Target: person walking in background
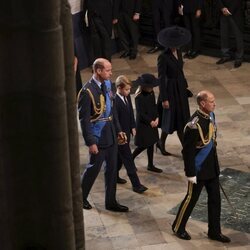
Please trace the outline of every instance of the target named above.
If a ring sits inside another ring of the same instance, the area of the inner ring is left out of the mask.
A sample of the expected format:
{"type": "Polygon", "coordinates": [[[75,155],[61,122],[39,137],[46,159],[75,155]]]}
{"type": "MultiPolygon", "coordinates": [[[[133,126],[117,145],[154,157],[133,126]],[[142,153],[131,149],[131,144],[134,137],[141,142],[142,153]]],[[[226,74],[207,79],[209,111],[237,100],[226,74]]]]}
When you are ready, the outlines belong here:
{"type": "Polygon", "coordinates": [[[244,52],[243,31],[243,1],[241,0],[234,1],[230,0],[218,0],[218,7],[220,11],[220,25],[221,45],[221,49],[222,55],[221,59],[216,62],[216,64],[222,64],[229,61],[235,59],[234,66],[236,68],[240,67],[242,63],[243,59],[244,52]],[[236,42],[236,51],[233,55],[233,51],[230,48],[230,36],[232,31],[236,42]]]}
{"type": "Polygon", "coordinates": [[[134,82],[140,85],[136,92],[135,102],[136,108],[136,128],[135,145],[137,146],[132,155],[134,159],[142,152],[147,149],[148,164],[147,169],[154,172],[161,173],[163,169],[160,169],[154,166],[153,160],[154,148],[154,144],[159,140],[158,131],[158,116],[157,107],[155,99],[155,95],[153,90],[153,86],[154,87],[159,85],[158,79],[156,79],[154,75],[146,73],[142,75],[134,82]]]}
{"type": "Polygon", "coordinates": [[[188,85],[183,70],[183,61],[179,58],[177,58],[176,49],[188,43],[191,37],[190,32],[186,29],[178,26],[174,26],[162,30],[158,35],[158,42],[166,49],[158,56],[158,74],[160,85],[160,89],[158,101],[159,125],[162,131],[160,138],[156,145],[160,150],[163,155],[170,155],[170,153],[165,150],[165,144],[167,136],[175,131],[176,131],[180,141],[182,144],[183,136],[183,129],[190,116],[188,97],[192,96],[192,92],[188,90],[188,85]]]}
{"type": "Polygon", "coordinates": [[[112,49],[112,42],[111,38],[112,34],[112,26],[117,18],[117,5],[116,7],[117,0],[112,1],[108,0],[83,0],[83,13],[84,17],[87,11],[88,25],[90,33],[90,38],[93,51],[93,60],[103,57],[110,61],[111,61],[112,49]]]}
{"type": "Polygon", "coordinates": [[[196,110],[185,127],[184,132],[183,150],[184,168],[188,181],[188,188],[187,193],[179,208],[176,218],[173,223],[172,228],[177,237],[186,240],[190,240],[191,237],[186,230],[186,224],[198,199],[203,188],[205,186],[208,196],[208,200],[207,204],[208,208],[208,236],[210,239],[226,243],[231,241],[229,238],[221,233],[220,219],[221,207],[221,202],[219,180],[219,176],[220,172],[216,148],[216,132],[217,132],[214,112],[216,104],[214,95],[210,91],[204,90],[198,93],[197,98],[198,110],[196,110]]]}
{"type": "Polygon", "coordinates": [[[178,0],[179,4],[178,3],[179,9],[179,14],[183,16],[184,24],[187,29],[191,32],[192,36],[192,38],[190,42],[187,46],[187,51],[184,56],[184,58],[192,59],[198,56],[200,52],[200,26],[201,12],[204,0],[178,0]]]}
{"type": "Polygon", "coordinates": [[[92,207],[87,199],[90,191],[101,168],[104,161],[105,161],[105,167],[104,171],[105,181],[105,205],[106,209],[117,212],[128,212],[128,207],[120,205],[116,200],[117,164],[117,134],[122,140],[124,137],[112,107],[111,90],[111,85],[110,78],[112,74],[112,66],[110,62],[103,58],[99,58],[94,61],[93,68],[93,76],[83,87],[79,95],[78,109],[79,113],[79,117],[82,133],[86,144],[89,148],[89,161],[82,176],[81,182],[83,199],[83,209],[91,209],[92,207]]]}
{"type": "Polygon", "coordinates": [[[118,12],[118,20],[115,21],[117,24],[119,40],[124,51],[120,58],[124,58],[129,57],[130,61],[136,59],[138,50],[139,34],[138,21],[139,23],[141,8],[142,0],[117,0],[118,12]]]}
{"type": "Polygon", "coordinates": [[[117,174],[117,183],[123,184],[126,183],[126,180],[119,177],[119,171],[124,163],[125,167],[130,180],[132,184],[133,191],[138,193],[142,193],[148,189],[148,188],[142,185],[136,172],[137,171],[131,151],[129,143],[130,143],[130,137],[131,133],[134,137],[136,135],[135,122],[132,104],[130,94],[130,90],[133,83],[125,76],[120,74],[117,78],[115,83],[117,90],[114,102],[119,121],[122,131],[126,133],[127,141],[118,146],[117,174]]]}

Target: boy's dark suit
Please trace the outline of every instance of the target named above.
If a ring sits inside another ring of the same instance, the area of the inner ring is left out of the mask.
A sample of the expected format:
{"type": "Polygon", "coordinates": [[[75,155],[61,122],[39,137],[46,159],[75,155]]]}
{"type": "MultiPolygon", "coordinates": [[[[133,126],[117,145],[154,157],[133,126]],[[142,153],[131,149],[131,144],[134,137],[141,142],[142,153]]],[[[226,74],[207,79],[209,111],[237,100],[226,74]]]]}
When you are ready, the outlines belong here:
{"type": "Polygon", "coordinates": [[[133,186],[133,187],[137,187],[140,186],[140,182],[138,177],[136,173],[136,169],[129,144],[130,140],[130,135],[133,128],[135,128],[135,121],[134,117],[132,104],[130,96],[126,97],[127,103],[126,105],[124,100],[122,100],[120,96],[116,95],[115,100],[116,109],[120,126],[123,132],[125,132],[127,137],[127,143],[123,145],[119,145],[118,148],[118,155],[117,166],[118,172],[121,168],[123,163],[133,186]]]}

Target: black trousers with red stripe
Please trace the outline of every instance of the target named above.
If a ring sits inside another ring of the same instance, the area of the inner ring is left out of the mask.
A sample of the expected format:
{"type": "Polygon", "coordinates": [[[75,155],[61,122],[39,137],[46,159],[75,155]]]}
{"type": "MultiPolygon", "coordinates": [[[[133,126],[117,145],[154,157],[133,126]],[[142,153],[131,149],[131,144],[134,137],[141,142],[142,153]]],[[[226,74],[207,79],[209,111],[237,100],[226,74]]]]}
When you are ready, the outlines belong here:
{"type": "Polygon", "coordinates": [[[186,224],[198,199],[203,188],[205,186],[208,196],[207,204],[208,208],[208,235],[218,235],[221,231],[220,223],[221,203],[220,191],[219,182],[219,177],[217,177],[212,179],[199,181],[195,185],[188,181],[188,188],[187,193],[179,208],[176,218],[172,226],[173,231],[181,233],[181,232],[185,231],[186,224]]]}

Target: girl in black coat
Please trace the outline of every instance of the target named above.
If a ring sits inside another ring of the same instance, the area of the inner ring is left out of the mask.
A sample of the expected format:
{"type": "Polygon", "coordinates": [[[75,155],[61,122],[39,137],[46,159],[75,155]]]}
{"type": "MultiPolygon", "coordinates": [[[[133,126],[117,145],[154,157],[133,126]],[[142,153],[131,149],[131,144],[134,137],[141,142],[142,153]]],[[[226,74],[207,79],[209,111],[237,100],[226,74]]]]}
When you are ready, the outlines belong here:
{"type": "Polygon", "coordinates": [[[148,164],[147,169],[151,171],[160,173],[162,170],[154,166],[153,162],[154,144],[159,140],[158,131],[158,116],[157,107],[155,99],[155,95],[153,90],[153,86],[154,87],[158,85],[158,80],[151,74],[143,74],[135,81],[140,85],[137,91],[137,94],[135,98],[136,112],[136,129],[135,144],[137,147],[133,153],[133,158],[134,158],[147,148],[148,164]]]}

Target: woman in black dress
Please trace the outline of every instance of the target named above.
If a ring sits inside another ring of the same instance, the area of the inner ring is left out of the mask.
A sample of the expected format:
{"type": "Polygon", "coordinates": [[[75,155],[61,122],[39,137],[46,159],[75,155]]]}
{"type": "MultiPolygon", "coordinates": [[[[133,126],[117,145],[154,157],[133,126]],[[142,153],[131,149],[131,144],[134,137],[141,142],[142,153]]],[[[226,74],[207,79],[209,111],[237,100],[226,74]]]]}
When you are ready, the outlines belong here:
{"type": "Polygon", "coordinates": [[[160,85],[160,91],[158,101],[159,122],[159,126],[162,130],[160,139],[156,144],[163,155],[171,155],[165,149],[165,142],[168,135],[176,131],[180,141],[182,144],[183,130],[185,125],[190,117],[188,97],[193,95],[188,89],[188,85],[183,70],[183,63],[181,55],[178,51],[177,48],[187,43],[191,37],[190,32],[186,29],[176,26],[175,26],[161,30],[158,36],[158,40],[161,45],[165,47],[165,50],[158,56],[158,73],[160,85]]]}

